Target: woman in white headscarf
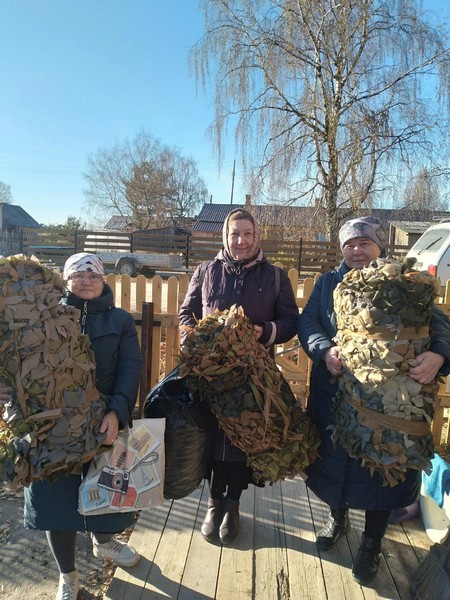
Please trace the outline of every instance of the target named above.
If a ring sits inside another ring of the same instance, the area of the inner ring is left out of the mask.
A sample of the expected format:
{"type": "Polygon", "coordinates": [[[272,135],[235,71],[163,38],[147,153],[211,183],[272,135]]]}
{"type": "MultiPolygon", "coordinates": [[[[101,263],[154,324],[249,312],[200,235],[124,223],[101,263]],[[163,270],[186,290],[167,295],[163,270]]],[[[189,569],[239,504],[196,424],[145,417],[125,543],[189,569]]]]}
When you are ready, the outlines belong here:
{"type": "MultiPolygon", "coordinates": [[[[94,254],[80,253],[69,257],[65,264],[63,277],[67,284],[68,292],[64,302],[79,309],[82,332],[89,336],[96,363],[96,388],[109,398],[107,408],[99,431],[105,434],[104,445],[112,445],[116,440],[119,430],[130,424],[138,390],[142,361],[137,334],[133,318],[128,312],[114,306],[112,290],[104,281],[104,268],[100,259],[94,254]]],[[[82,475],[70,474],[51,482],[41,481],[33,483],[25,489],[24,526],[32,529],[45,530],[48,542],[57,564],[60,574],[57,600],[76,600],[79,588],[78,576],[75,563],[75,551],[77,531],[91,531],[94,556],[112,559],[119,566],[133,566],[139,559],[139,554],[129,545],[118,540],[113,536],[134,523],[135,517],[134,513],[109,514],[85,517],[78,512],[78,492],[82,475]]],[[[88,464],[82,467],[87,472],[88,464]]]]}

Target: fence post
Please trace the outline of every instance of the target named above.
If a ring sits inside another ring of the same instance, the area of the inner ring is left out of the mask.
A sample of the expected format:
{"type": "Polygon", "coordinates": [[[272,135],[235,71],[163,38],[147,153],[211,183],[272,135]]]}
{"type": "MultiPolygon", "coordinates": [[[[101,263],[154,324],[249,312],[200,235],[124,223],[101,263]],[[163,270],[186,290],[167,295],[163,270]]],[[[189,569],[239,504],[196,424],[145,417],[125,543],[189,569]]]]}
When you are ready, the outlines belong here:
{"type": "Polygon", "coordinates": [[[189,267],[189,258],[190,258],[189,254],[191,239],[191,234],[188,233],[186,236],[186,247],[185,264],[185,268],[188,269],[189,267]]]}
{"type": "Polygon", "coordinates": [[[300,276],[301,268],[302,250],[303,237],[302,239],[301,237],[299,243],[298,262],[298,268],[297,266],[298,273],[300,276]]]}
{"type": "Polygon", "coordinates": [[[141,334],[141,352],[143,360],[143,366],[141,375],[139,399],[139,416],[143,417],[144,401],[149,391],[148,387],[151,380],[152,358],[153,327],[154,325],[154,306],[153,302],[142,302],[142,309],[141,334]]]}

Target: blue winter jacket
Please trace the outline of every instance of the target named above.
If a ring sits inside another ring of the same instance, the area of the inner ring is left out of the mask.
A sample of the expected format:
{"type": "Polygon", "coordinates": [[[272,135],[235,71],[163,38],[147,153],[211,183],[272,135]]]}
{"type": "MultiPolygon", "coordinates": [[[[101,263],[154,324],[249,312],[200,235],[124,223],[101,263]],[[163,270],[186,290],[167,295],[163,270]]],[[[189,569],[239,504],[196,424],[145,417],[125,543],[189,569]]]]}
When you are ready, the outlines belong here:
{"type": "MultiPolygon", "coordinates": [[[[321,432],[320,458],[306,469],[307,484],[318,497],[335,509],[350,508],[378,511],[385,511],[408,506],[416,500],[420,489],[420,471],[408,470],[406,481],[393,487],[383,485],[382,479],[377,472],[372,477],[368,468],[363,468],[359,459],[352,459],[338,442],[335,446],[331,440],[331,429],[334,424],[333,399],[337,391],[337,387],[322,358],[325,351],[329,348],[336,345],[333,339],[337,332],[336,319],[333,303],[333,291],[350,269],[343,261],[337,269],[324,274],[317,280],[306,306],[298,320],[298,333],[301,344],[313,362],[308,403],[308,413],[321,432]]],[[[450,321],[440,309],[434,308],[430,326],[432,333],[431,350],[444,356],[445,361],[441,371],[444,376],[450,372],[450,321]]]]}

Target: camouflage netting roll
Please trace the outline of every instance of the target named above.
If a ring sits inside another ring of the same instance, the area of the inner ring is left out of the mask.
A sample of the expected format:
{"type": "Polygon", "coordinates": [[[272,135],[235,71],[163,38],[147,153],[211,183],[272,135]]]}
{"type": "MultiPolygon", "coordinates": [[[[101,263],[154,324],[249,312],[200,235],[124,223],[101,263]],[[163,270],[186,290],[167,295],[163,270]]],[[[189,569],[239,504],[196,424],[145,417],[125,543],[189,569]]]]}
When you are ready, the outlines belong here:
{"type": "Polygon", "coordinates": [[[202,396],[232,444],[247,454],[249,463],[257,480],[272,482],[297,475],[316,458],[319,441],[317,431],[302,411],[290,388],[265,347],[257,341],[253,325],[240,308],[233,307],[225,312],[217,311],[201,320],[193,330],[189,330],[180,353],[180,377],[187,376],[191,386],[202,391],[202,396]]]}
{"type": "Polygon", "coordinates": [[[40,265],[38,261],[20,256],[0,258],[0,380],[13,389],[10,400],[0,410],[0,479],[12,485],[25,484],[41,479],[50,479],[73,470],[94,455],[105,436],[98,431],[106,408],[105,400],[94,386],[93,377],[95,367],[87,336],[82,335],[78,324],[79,310],[59,304],[64,290],[59,275],[40,265]]]}
{"type": "Polygon", "coordinates": [[[336,339],[343,364],[343,373],[338,379],[338,389],[335,406],[336,425],[333,435],[352,457],[362,459],[362,464],[381,475],[385,483],[392,486],[404,481],[407,469],[427,469],[434,452],[430,425],[437,396],[437,382],[422,386],[408,375],[409,367],[414,365],[416,356],[430,348],[429,326],[433,301],[440,291],[439,282],[426,273],[411,270],[410,264],[379,259],[366,268],[349,272],[335,290],[334,299],[338,330],[336,339]]]}

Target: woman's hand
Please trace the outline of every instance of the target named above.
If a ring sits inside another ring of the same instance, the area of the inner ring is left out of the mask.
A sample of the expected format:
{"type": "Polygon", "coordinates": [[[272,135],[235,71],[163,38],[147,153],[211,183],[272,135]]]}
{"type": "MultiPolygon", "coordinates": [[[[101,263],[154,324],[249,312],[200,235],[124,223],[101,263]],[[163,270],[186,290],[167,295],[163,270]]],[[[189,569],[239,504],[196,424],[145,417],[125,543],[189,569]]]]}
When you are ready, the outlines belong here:
{"type": "Polygon", "coordinates": [[[103,442],[104,445],[113,445],[117,438],[119,431],[119,420],[117,415],[115,411],[111,411],[107,413],[103,419],[99,432],[102,433],[106,433],[105,439],[103,442]]]}
{"type": "Polygon", "coordinates": [[[254,325],[254,329],[256,334],[256,339],[259,340],[263,333],[263,327],[259,325],[254,325]]]}
{"type": "Polygon", "coordinates": [[[422,384],[428,384],[435,378],[445,360],[443,356],[439,354],[429,351],[419,354],[416,358],[417,365],[409,368],[409,374],[411,378],[422,384]]]}
{"type": "Polygon", "coordinates": [[[342,363],[339,356],[339,349],[337,345],[326,350],[323,355],[323,358],[329,371],[333,376],[339,376],[342,372],[342,363]]]}

